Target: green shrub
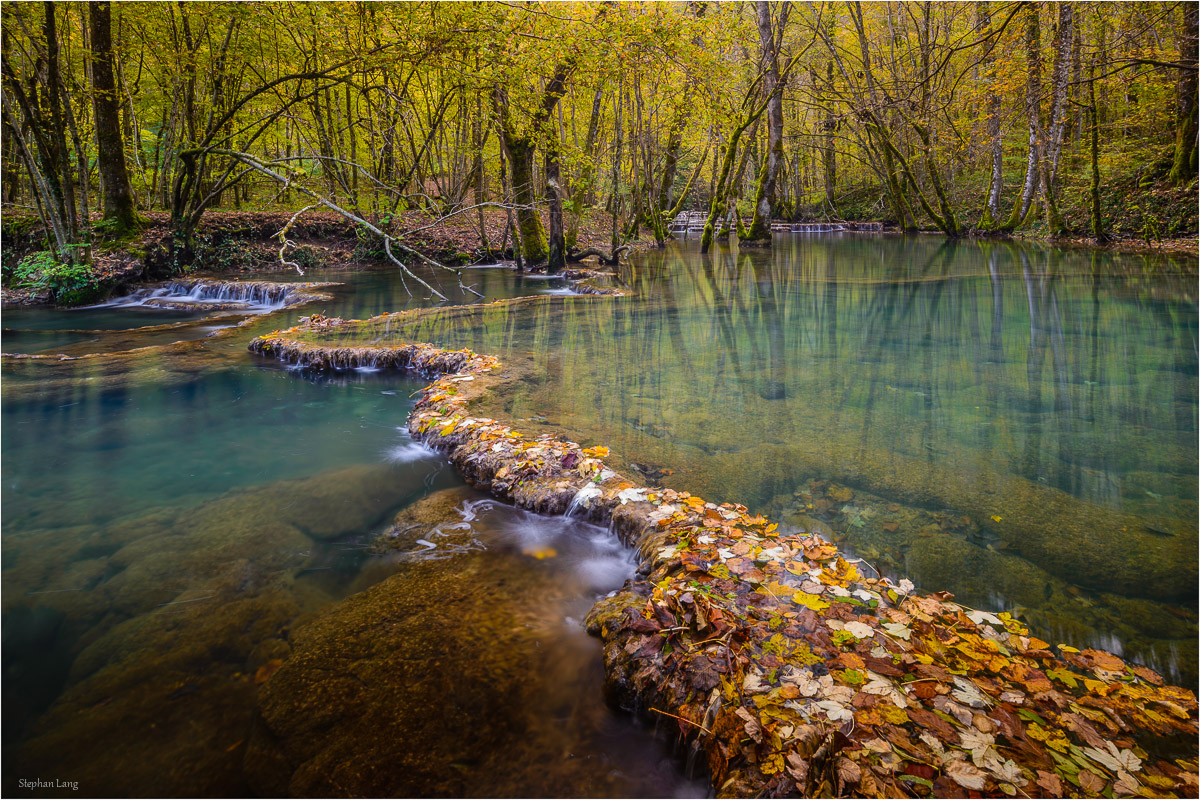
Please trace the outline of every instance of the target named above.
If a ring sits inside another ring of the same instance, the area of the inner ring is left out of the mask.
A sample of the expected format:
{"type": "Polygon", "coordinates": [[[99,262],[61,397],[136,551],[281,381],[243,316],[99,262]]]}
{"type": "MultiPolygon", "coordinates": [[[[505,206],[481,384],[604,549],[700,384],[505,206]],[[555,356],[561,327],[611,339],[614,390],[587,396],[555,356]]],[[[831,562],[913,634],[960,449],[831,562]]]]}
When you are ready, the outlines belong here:
{"type": "Polygon", "coordinates": [[[88,265],[63,263],[58,262],[53,252],[44,250],[31,253],[22,258],[13,271],[12,287],[31,289],[39,292],[48,290],[57,304],[72,305],[86,302],[94,298],[98,291],[99,285],[96,277],[88,265]]]}

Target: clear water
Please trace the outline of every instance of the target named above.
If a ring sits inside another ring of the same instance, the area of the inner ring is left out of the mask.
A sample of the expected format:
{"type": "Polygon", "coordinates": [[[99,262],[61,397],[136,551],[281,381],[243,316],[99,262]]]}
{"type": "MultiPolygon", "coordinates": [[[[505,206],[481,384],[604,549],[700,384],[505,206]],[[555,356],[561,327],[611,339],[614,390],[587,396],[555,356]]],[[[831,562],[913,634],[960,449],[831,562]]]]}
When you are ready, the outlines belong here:
{"type": "Polygon", "coordinates": [[[890,573],[913,578],[929,590],[949,589],[968,605],[1019,612],[1045,639],[1118,650],[1190,685],[1196,682],[1197,512],[1197,320],[1195,274],[1179,278],[1178,267],[1148,258],[1004,243],[949,244],[933,237],[780,236],[771,252],[721,249],[703,257],[689,244],[642,256],[623,278],[640,293],[631,299],[548,298],[514,312],[482,307],[475,316],[433,317],[398,329],[392,320],[331,332],[325,340],[364,343],[404,337],[493,353],[529,377],[493,410],[527,420],[527,426],[613,447],[617,468],[716,500],[741,501],[799,528],[822,531],[890,573]]]}
{"type": "MultiPolygon", "coordinates": [[[[525,514],[470,494],[443,460],[414,445],[401,429],[419,384],[381,371],[310,375],[246,353],[247,339],[313,312],[358,319],[417,306],[391,271],[263,276],[264,280],[342,280],[331,301],[259,317],[215,337],[191,335],[212,321],[165,312],[128,323],[118,310],[5,312],[3,350],[10,353],[36,330],[87,357],[66,361],[4,360],[2,425],[4,737],[5,781],[57,775],[99,795],[279,793],[254,713],[261,696],[302,684],[305,654],[353,646],[323,615],[376,591],[438,603],[465,575],[488,606],[413,636],[410,650],[452,659],[477,625],[498,635],[487,655],[504,675],[520,664],[521,691],[499,699],[487,691],[492,672],[444,685],[415,710],[486,749],[453,759],[449,794],[668,796],[703,792],[651,730],[603,707],[598,646],[576,624],[594,597],[620,583],[631,565],[603,530],[525,514]],[[439,518],[382,556],[369,546],[397,514],[414,513],[447,492],[462,492],[439,518]],[[481,704],[501,711],[463,728],[461,709],[481,704]],[[155,326],[159,321],[186,323],[181,340],[155,326]],[[451,543],[473,542],[449,559],[433,559],[451,543]],[[258,681],[281,658],[284,665],[266,684],[258,681]]],[[[721,249],[702,257],[688,244],[642,255],[623,276],[640,294],[626,299],[554,296],[563,285],[486,268],[463,272],[489,298],[537,294],[543,299],[508,312],[482,306],[474,317],[433,318],[404,331],[386,322],[337,334],[358,344],[398,336],[497,354],[525,381],[495,409],[535,432],[555,430],[584,443],[611,446],[614,465],[630,474],[769,512],[790,526],[821,531],[889,571],[988,610],[1015,609],[1046,639],[1116,648],[1190,686],[1196,681],[1197,319],[1194,277],[1170,278],[1145,258],[1000,244],[946,246],[932,238],[782,236],[771,252],[721,249]]],[[[320,736],[321,751],[399,764],[383,738],[334,725],[320,736]]],[[[389,634],[370,612],[357,621],[367,642],[389,634]]]]}
{"type": "MultiPolygon", "coordinates": [[[[294,324],[303,313],[356,317],[414,305],[391,272],[311,272],[304,279],[342,281],[331,301],[263,316],[220,337],[174,340],[158,323],[181,321],[179,312],[146,313],[143,309],[94,309],[80,312],[33,309],[5,312],[5,325],[65,338],[78,329],[96,332],[96,355],[64,361],[4,360],[2,418],[4,757],[6,790],[16,792],[19,777],[80,780],[80,791],[98,795],[240,795],[255,791],[254,714],[264,666],[287,653],[289,635],[341,600],[389,578],[402,580],[419,566],[410,559],[380,556],[367,547],[397,513],[440,491],[465,488],[444,459],[413,443],[403,426],[420,383],[383,371],[311,376],[250,355],[245,344],[254,333],[294,324]]],[[[481,587],[525,580],[543,590],[536,597],[513,599],[538,610],[539,638],[512,643],[512,659],[531,658],[521,647],[549,648],[562,664],[528,675],[525,682],[544,699],[542,720],[529,703],[510,712],[531,728],[521,745],[524,760],[542,748],[557,764],[565,741],[571,744],[569,768],[509,770],[505,787],[509,794],[692,795],[705,787],[686,778],[665,744],[646,726],[604,708],[598,644],[577,623],[598,594],[620,586],[630,566],[607,533],[543,522],[491,503],[477,533],[488,546],[474,572],[481,587]],[[556,539],[561,557],[539,559],[524,552],[520,535],[556,539]],[[546,788],[545,774],[561,778],[561,788],[546,788]],[[562,543],[571,531],[583,544],[562,543]]],[[[468,275],[490,299],[529,292],[505,269],[482,269],[468,275]]],[[[481,763],[460,765],[480,795],[493,793],[481,763]]],[[[20,352],[25,337],[4,332],[4,352],[20,352]]],[[[189,325],[213,324],[184,314],[189,325]]]]}

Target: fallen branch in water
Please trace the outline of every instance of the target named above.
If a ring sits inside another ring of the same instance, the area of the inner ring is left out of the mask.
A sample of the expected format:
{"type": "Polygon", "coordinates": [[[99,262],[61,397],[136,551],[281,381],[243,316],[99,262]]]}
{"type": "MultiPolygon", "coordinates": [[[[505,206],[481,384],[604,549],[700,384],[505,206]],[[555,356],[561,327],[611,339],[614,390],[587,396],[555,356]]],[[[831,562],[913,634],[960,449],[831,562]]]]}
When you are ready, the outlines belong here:
{"type": "MultiPolygon", "coordinates": [[[[302,185],[293,184],[290,178],[271,168],[272,161],[264,162],[251,154],[223,148],[213,148],[203,151],[208,154],[223,155],[237,160],[254,170],[278,181],[286,187],[293,188],[316,201],[321,205],[357,224],[383,239],[387,256],[409,276],[426,288],[435,296],[444,300],[449,299],[411,270],[390,251],[393,246],[431,267],[453,273],[461,291],[483,297],[480,293],[463,284],[461,271],[440,263],[405,245],[395,237],[386,233],[373,224],[302,185]]],[[[179,156],[194,155],[199,151],[189,151],[179,156]]],[[[405,282],[405,290],[411,295],[405,282]]],[[[290,224],[280,234],[286,232],[290,224]]]]}

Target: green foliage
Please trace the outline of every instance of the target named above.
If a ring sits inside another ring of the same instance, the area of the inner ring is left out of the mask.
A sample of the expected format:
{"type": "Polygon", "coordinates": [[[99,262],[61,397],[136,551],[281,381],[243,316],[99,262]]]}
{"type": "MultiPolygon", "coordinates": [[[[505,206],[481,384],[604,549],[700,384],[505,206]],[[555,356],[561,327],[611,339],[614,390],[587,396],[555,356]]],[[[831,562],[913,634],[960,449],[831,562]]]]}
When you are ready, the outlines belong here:
{"type": "Polygon", "coordinates": [[[60,263],[53,252],[44,250],[33,252],[21,259],[13,271],[13,288],[31,289],[38,292],[49,291],[56,302],[62,305],[75,305],[87,302],[95,297],[99,289],[99,283],[97,277],[88,265],[80,263],[60,263]]]}

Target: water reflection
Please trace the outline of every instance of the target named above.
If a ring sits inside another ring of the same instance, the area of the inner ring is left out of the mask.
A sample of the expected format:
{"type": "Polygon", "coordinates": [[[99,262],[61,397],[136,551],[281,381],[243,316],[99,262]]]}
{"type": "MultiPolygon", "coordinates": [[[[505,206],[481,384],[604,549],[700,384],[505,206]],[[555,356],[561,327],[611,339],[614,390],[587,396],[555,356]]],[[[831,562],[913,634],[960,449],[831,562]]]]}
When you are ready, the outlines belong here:
{"type": "Polygon", "coordinates": [[[931,589],[949,588],[967,602],[1016,607],[1043,630],[1084,645],[1120,638],[1128,652],[1190,682],[1196,674],[1196,316],[1194,279],[1155,275],[1139,257],[1003,243],[968,244],[921,237],[782,238],[771,252],[716,249],[705,256],[683,246],[644,255],[624,277],[640,294],[625,301],[547,298],[510,312],[484,307],[468,315],[438,316],[385,334],[379,325],[335,334],[361,343],[398,336],[497,354],[512,364],[529,361],[533,376],[494,409],[582,440],[612,446],[626,468],[717,500],[739,501],[777,514],[797,512],[794,498],[811,480],[831,481],[878,499],[875,516],[843,513],[840,501],[803,512],[876,560],[883,569],[910,573],[931,589]]]}

